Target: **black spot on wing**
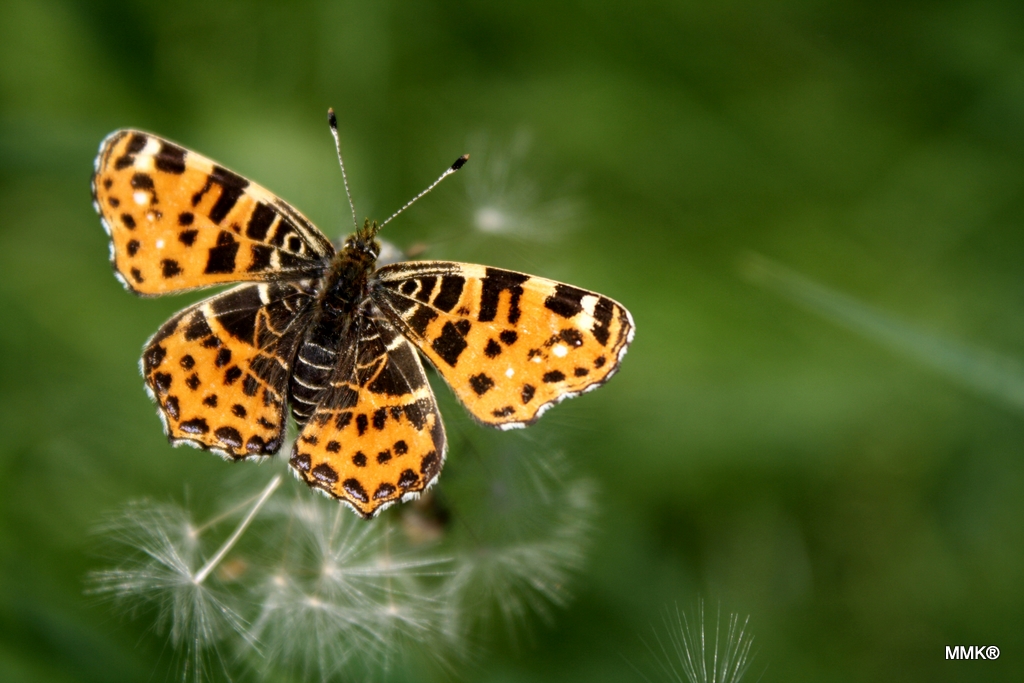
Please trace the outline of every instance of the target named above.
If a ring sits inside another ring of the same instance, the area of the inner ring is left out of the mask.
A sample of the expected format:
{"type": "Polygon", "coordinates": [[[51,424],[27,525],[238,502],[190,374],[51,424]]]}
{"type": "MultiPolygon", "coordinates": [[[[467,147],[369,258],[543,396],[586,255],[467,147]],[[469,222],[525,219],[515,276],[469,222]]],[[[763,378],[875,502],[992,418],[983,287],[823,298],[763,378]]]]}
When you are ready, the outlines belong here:
{"type": "Polygon", "coordinates": [[[122,170],[134,164],[135,160],[135,155],[143,150],[147,142],[147,136],[139,133],[133,133],[128,143],[122,156],[115,160],[115,170],[122,170]]]}
{"type": "Polygon", "coordinates": [[[545,383],[555,383],[563,381],[565,378],[565,374],[558,370],[553,370],[544,374],[542,378],[545,383]]]}
{"type": "Polygon", "coordinates": [[[362,486],[356,479],[351,478],[344,481],[342,485],[345,491],[353,498],[364,503],[368,502],[368,498],[364,488],[362,486]]]}
{"type": "Polygon", "coordinates": [[[171,418],[175,420],[179,419],[180,415],[180,408],[178,399],[174,396],[168,396],[164,403],[164,409],[171,418]]]}
{"type": "Polygon", "coordinates": [[[153,386],[159,394],[164,394],[168,392],[171,386],[173,379],[171,375],[167,373],[158,372],[153,374],[152,379],[153,386]]]}
{"type": "Polygon", "coordinates": [[[437,279],[436,276],[428,276],[421,278],[419,278],[420,286],[415,298],[424,303],[429,303],[431,294],[436,284],[437,279]]]}
{"type": "Polygon", "coordinates": [[[185,329],[184,333],[186,341],[194,341],[209,336],[213,334],[212,330],[207,322],[205,315],[201,310],[196,310],[188,325],[185,329]]]}
{"type": "Polygon", "coordinates": [[[561,330],[558,336],[563,341],[573,347],[578,347],[583,345],[583,335],[576,328],[566,328],[561,330]]]}
{"type": "Polygon", "coordinates": [[[274,251],[272,247],[260,244],[251,244],[251,260],[246,272],[258,272],[266,270],[271,267],[271,257],[274,251]]]}
{"type": "Polygon", "coordinates": [[[162,259],[161,264],[162,274],[163,278],[168,279],[179,275],[183,272],[176,260],[170,259],[162,259]]]}
{"type": "Polygon", "coordinates": [[[436,451],[431,451],[422,457],[420,468],[420,472],[429,480],[435,477],[439,473],[441,463],[436,451]]]}
{"type": "Polygon", "coordinates": [[[259,385],[258,381],[251,375],[247,374],[243,382],[242,386],[244,394],[251,397],[256,395],[258,393],[259,385]]]}
{"type": "Polygon", "coordinates": [[[483,373],[478,374],[470,377],[469,381],[472,388],[477,395],[481,396],[491,389],[495,383],[489,376],[483,373]]]}
{"type": "Polygon", "coordinates": [[[563,284],[557,284],[554,293],[545,299],[544,306],[563,318],[572,318],[583,310],[581,302],[583,297],[589,293],[583,290],[563,284]]]}
{"type": "Polygon", "coordinates": [[[259,292],[258,286],[249,286],[236,291],[229,295],[217,297],[210,302],[217,322],[232,336],[250,345],[254,345],[257,316],[263,305],[259,292]]]}
{"type": "Polygon", "coordinates": [[[338,479],[338,475],[336,471],[326,463],[322,463],[313,468],[312,475],[317,481],[327,485],[335,483],[338,479]]]}
{"type": "Polygon", "coordinates": [[[425,332],[427,327],[432,321],[438,317],[437,312],[426,306],[418,305],[412,316],[407,320],[408,326],[418,335],[422,337],[425,332]]]}
{"type": "Polygon", "coordinates": [[[444,275],[441,280],[441,285],[438,293],[433,303],[434,307],[445,312],[450,312],[458,302],[461,296],[465,283],[465,278],[457,275],[444,275]]]}
{"type": "Polygon", "coordinates": [[[221,231],[218,236],[217,245],[209,249],[207,265],[204,272],[208,274],[231,273],[235,271],[235,260],[240,245],[228,231],[221,231]]]}
{"type": "Polygon", "coordinates": [[[231,447],[236,449],[241,448],[243,443],[241,435],[238,430],[232,427],[221,427],[215,430],[214,434],[220,442],[231,447]]]}
{"type": "Polygon", "coordinates": [[[246,451],[251,454],[266,454],[273,453],[276,449],[278,441],[274,440],[268,443],[261,437],[257,435],[253,435],[246,441],[246,451]]]}
{"type": "Polygon", "coordinates": [[[595,306],[594,313],[595,323],[591,330],[592,334],[602,346],[606,346],[610,335],[610,325],[614,312],[614,305],[612,301],[604,297],[600,297],[595,306]]]}
{"type": "Polygon", "coordinates": [[[443,327],[440,335],[432,342],[431,347],[438,355],[442,359],[450,366],[455,366],[461,353],[466,349],[467,343],[454,325],[450,322],[446,322],[443,327]]]}
{"type": "Polygon", "coordinates": [[[277,214],[270,206],[258,202],[250,217],[246,230],[246,235],[250,238],[258,241],[262,241],[266,238],[267,233],[277,214]]]}
{"type": "MultiPolygon", "coordinates": [[[[154,370],[161,365],[166,355],[166,348],[157,344],[153,344],[145,353],[143,357],[143,363],[146,374],[150,374],[154,370]]],[[[191,356],[186,356],[186,358],[191,358],[191,356]]]]}
{"type": "Polygon", "coordinates": [[[522,284],[529,280],[531,276],[494,268],[486,268],[486,273],[482,281],[482,288],[480,300],[480,310],[478,314],[478,320],[482,322],[492,321],[496,318],[500,296],[503,291],[508,291],[510,295],[509,305],[508,322],[514,325],[520,317],[519,301],[523,293],[522,284]]]}
{"type": "Polygon", "coordinates": [[[388,353],[386,363],[374,380],[367,385],[367,389],[373,393],[391,396],[399,396],[407,394],[425,385],[425,376],[418,366],[413,351],[408,344],[403,344],[388,353]]]}
{"type": "Polygon", "coordinates": [[[426,425],[428,415],[432,413],[430,401],[426,399],[421,399],[413,403],[403,406],[406,417],[417,431],[422,431],[426,425]]]}
{"type": "Polygon", "coordinates": [[[221,186],[221,193],[209,214],[210,219],[219,225],[235,205],[248,185],[249,181],[219,166],[215,166],[206,184],[215,183],[221,186]]]}
{"type": "Polygon", "coordinates": [[[484,349],[484,354],[489,358],[494,358],[501,354],[502,350],[501,346],[493,339],[489,339],[487,344],[484,349]]]}
{"type": "Polygon", "coordinates": [[[309,472],[311,465],[311,457],[307,454],[295,454],[290,460],[289,464],[295,469],[305,473],[309,472]]]}
{"type": "Polygon", "coordinates": [[[179,424],[179,429],[187,434],[198,435],[209,433],[209,426],[204,418],[195,418],[190,420],[184,421],[179,424]]]}
{"type": "Polygon", "coordinates": [[[182,174],[185,170],[185,162],[186,152],[183,148],[165,141],[161,143],[161,147],[155,158],[155,164],[157,169],[163,172],[175,174],[182,174]]]}
{"type": "Polygon", "coordinates": [[[379,486],[374,495],[374,499],[377,500],[388,498],[395,493],[396,489],[393,485],[386,483],[379,484],[379,486]]]}
{"type": "Polygon", "coordinates": [[[406,489],[410,488],[418,482],[420,476],[410,469],[406,469],[399,476],[398,484],[401,488],[406,489]]]}

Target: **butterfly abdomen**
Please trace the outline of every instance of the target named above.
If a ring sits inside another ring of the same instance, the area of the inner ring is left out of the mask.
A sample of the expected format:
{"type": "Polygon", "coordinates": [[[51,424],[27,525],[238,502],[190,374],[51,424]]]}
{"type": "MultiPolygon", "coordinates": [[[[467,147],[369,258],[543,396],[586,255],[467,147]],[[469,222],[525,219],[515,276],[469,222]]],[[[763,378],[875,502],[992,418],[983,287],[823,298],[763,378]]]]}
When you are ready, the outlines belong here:
{"type": "Polygon", "coordinates": [[[366,298],[368,277],[375,265],[375,254],[349,244],[333,258],[325,275],[319,283],[313,322],[307,330],[298,352],[289,388],[293,415],[299,426],[307,423],[322,398],[322,392],[328,388],[339,364],[341,346],[351,341],[349,330],[357,309],[366,298]]]}
{"type": "Polygon", "coordinates": [[[315,335],[311,329],[301,344],[293,368],[293,373],[289,385],[289,391],[293,417],[300,426],[306,424],[314,411],[320,395],[327,386],[338,363],[338,354],[336,346],[322,336],[315,335]]]}

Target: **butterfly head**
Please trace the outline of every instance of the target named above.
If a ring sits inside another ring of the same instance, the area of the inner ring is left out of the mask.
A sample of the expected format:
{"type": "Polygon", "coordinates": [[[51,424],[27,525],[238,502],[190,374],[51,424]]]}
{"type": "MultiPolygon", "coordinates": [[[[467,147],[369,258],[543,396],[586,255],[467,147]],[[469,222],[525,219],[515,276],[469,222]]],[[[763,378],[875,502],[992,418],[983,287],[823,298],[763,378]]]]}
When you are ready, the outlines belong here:
{"type": "Polygon", "coordinates": [[[371,262],[376,260],[380,253],[381,247],[380,242],[375,238],[381,227],[377,222],[366,219],[362,227],[346,239],[344,249],[357,258],[363,258],[371,262]]]}

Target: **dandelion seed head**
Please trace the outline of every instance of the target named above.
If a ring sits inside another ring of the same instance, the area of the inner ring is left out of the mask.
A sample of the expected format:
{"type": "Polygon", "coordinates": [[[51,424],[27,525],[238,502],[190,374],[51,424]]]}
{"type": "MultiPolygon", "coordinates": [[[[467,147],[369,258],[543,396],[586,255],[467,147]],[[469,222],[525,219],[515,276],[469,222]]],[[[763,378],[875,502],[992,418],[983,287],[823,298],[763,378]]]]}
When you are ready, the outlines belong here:
{"type": "Polygon", "coordinates": [[[516,638],[533,615],[550,622],[553,607],[564,606],[571,597],[568,587],[575,572],[582,568],[596,507],[596,489],[589,480],[575,476],[561,454],[538,451],[534,453],[508,452],[471,472],[462,471],[453,483],[478,490],[474,506],[462,511],[462,516],[471,532],[457,543],[461,551],[456,557],[454,574],[447,587],[454,602],[477,607],[462,610],[464,628],[475,632],[478,626],[497,618],[511,637],[516,638]]]}
{"type": "MultiPolygon", "coordinates": [[[[707,623],[703,602],[698,600],[692,613],[688,614],[676,606],[663,612],[663,633],[652,627],[653,643],[644,642],[654,662],[655,678],[673,683],[739,683],[748,670],[752,660],[751,650],[754,638],[748,631],[749,618],[731,612],[723,622],[720,608],[716,611],[713,623],[707,623]]],[[[641,672],[645,679],[652,680],[641,672]]]]}
{"type": "Polygon", "coordinates": [[[120,563],[116,568],[92,572],[87,579],[89,593],[111,599],[131,614],[146,606],[155,607],[157,612],[156,627],[161,631],[168,630],[172,644],[184,651],[184,677],[202,680],[214,661],[220,658],[218,647],[227,637],[235,637],[249,645],[254,645],[243,617],[230,605],[227,595],[196,579],[201,549],[200,527],[192,523],[186,510],[177,506],[140,501],[127,506],[107,519],[101,527],[112,546],[111,555],[119,550],[120,563]]]}
{"type": "Polygon", "coordinates": [[[475,135],[468,145],[473,149],[475,172],[466,177],[465,185],[470,209],[471,224],[479,232],[490,235],[501,235],[535,241],[549,241],[558,237],[572,227],[577,211],[576,202],[556,192],[540,192],[538,183],[530,177],[525,169],[532,143],[532,136],[524,131],[520,131],[504,142],[491,140],[487,135],[475,135]]]}
{"type": "Polygon", "coordinates": [[[491,206],[481,206],[474,211],[473,218],[473,222],[476,228],[487,233],[500,233],[509,225],[509,218],[498,208],[491,206]]]}
{"type": "Polygon", "coordinates": [[[158,625],[169,630],[170,640],[187,662],[182,680],[201,680],[216,662],[227,670],[222,652],[228,650],[260,676],[284,675],[323,681],[338,677],[378,679],[381,673],[414,660],[446,667],[474,651],[475,626],[495,616],[510,626],[521,627],[534,615],[549,618],[553,607],[567,603],[573,573],[582,566],[595,501],[591,484],[571,474],[557,455],[493,452],[477,460],[481,468],[466,479],[461,496],[439,500],[431,496],[366,523],[332,501],[311,497],[304,487],[293,486],[293,494],[271,495],[283,479],[277,474],[263,490],[238,503],[226,505],[209,519],[195,521],[184,506],[134,503],[106,521],[102,530],[116,548],[114,566],[91,575],[89,591],[120,602],[134,612],[147,605],[156,605],[158,625]]]}

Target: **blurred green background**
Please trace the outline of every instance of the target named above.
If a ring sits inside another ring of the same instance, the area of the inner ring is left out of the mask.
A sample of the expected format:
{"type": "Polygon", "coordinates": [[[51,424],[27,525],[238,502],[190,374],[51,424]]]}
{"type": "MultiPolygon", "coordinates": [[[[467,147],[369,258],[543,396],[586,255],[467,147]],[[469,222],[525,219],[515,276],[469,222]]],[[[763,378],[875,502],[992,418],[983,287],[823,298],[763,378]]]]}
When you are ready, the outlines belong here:
{"type": "MultiPolygon", "coordinates": [[[[553,444],[600,486],[600,512],[589,564],[574,586],[577,600],[518,644],[504,639],[460,674],[474,681],[636,681],[648,655],[642,642],[667,606],[697,599],[749,616],[757,653],[749,681],[1017,681],[1024,672],[1024,287],[1024,6],[1016,2],[623,2],[503,3],[159,2],[5,0],[0,13],[0,674],[4,681],[163,681],[166,639],[83,594],[83,576],[97,565],[90,530],[105,512],[130,499],[216,496],[232,467],[207,454],[167,446],[136,368],[141,343],[172,313],[202,294],[143,301],[125,293],[109,272],[106,238],[90,205],[89,178],[97,144],[111,130],[132,125],[172,138],[250,177],[289,200],[335,239],[349,228],[348,211],[325,119],[327,106],[337,109],[350,180],[360,216],[386,217],[465,151],[475,155],[466,168],[386,230],[402,247],[423,243],[428,255],[524,270],[601,291],[631,308],[639,332],[618,376],[604,389],[558,407],[527,433],[493,437],[553,444]],[[945,645],[998,645],[999,661],[945,662],[945,645]]],[[[450,416],[456,430],[478,429],[462,416],[450,416]]]]}

